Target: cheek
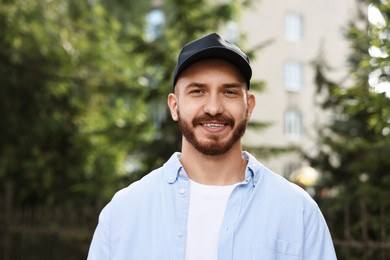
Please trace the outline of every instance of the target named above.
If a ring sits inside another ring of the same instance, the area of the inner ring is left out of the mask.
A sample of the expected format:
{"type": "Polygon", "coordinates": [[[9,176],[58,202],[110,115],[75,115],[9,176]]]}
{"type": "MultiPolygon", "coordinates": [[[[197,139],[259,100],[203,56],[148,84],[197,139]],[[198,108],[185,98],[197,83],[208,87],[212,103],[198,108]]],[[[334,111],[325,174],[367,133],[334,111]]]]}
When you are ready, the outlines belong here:
{"type": "Polygon", "coordinates": [[[178,105],[177,112],[181,118],[187,120],[191,119],[191,121],[193,117],[199,113],[195,106],[191,105],[180,105],[181,103],[178,105]]]}
{"type": "Polygon", "coordinates": [[[248,107],[244,105],[239,105],[235,107],[234,107],[232,111],[231,111],[233,116],[238,119],[239,119],[243,120],[247,118],[249,114],[248,113],[248,107]]]}

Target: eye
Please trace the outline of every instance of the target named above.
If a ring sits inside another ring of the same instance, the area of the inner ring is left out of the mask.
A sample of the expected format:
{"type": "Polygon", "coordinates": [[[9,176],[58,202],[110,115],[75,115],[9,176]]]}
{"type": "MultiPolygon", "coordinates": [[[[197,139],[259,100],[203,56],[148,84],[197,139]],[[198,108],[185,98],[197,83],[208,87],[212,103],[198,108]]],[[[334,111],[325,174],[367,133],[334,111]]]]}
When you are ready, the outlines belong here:
{"type": "Polygon", "coordinates": [[[234,90],[228,90],[224,91],[224,94],[228,96],[237,96],[239,94],[238,91],[234,90]]]}
{"type": "Polygon", "coordinates": [[[195,89],[193,89],[189,91],[189,94],[194,95],[199,95],[204,93],[204,90],[199,88],[195,89]]]}

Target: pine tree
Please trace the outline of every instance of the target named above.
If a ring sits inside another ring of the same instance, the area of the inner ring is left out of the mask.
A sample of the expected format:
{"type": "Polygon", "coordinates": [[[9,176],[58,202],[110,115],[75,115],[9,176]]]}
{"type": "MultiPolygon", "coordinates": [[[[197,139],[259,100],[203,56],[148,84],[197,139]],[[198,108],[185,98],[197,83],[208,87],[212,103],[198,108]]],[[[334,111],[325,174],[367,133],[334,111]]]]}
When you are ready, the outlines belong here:
{"type": "Polygon", "coordinates": [[[390,246],[387,242],[385,249],[380,249],[390,238],[390,215],[390,97],[383,93],[374,90],[386,85],[390,92],[389,77],[390,46],[388,41],[390,5],[390,1],[359,1],[359,18],[349,23],[346,32],[346,37],[350,44],[349,65],[348,79],[342,83],[335,82],[329,79],[326,74],[329,67],[320,58],[316,65],[317,71],[316,80],[322,107],[331,116],[329,121],[319,130],[318,153],[314,156],[307,156],[312,165],[320,171],[323,177],[318,189],[318,200],[326,215],[334,238],[339,259],[388,259],[390,246]],[[381,13],[383,20],[381,25],[369,23],[367,19],[367,8],[369,4],[381,13]]]}

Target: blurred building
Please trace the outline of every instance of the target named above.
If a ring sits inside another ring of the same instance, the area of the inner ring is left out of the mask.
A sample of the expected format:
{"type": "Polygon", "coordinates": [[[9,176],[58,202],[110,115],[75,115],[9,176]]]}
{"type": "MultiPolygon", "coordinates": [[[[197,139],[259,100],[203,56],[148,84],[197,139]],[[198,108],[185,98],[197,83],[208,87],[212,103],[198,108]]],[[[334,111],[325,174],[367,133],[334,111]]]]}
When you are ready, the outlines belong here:
{"type": "MultiPolygon", "coordinates": [[[[246,35],[245,50],[254,48],[258,45],[270,41],[269,45],[257,52],[255,57],[252,61],[254,79],[264,80],[266,84],[266,89],[257,95],[257,105],[251,119],[272,123],[265,131],[259,133],[253,132],[247,132],[244,141],[248,144],[258,146],[274,146],[281,147],[289,145],[296,145],[308,151],[315,151],[317,130],[326,119],[325,113],[321,111],[316,103],[318,98],[314,81],[314,69],[312,63],[321,53],[331,68],[331,79],[343,81],[347,73],[346,59],[348,54],[348,44],[343,35],[348,22],[356,16],[356,0],[291,0],[287,1],[275,0],[261,0],[255,2],[254,6],[244,10],[239,22],[228,25],[225,37],[234,38],[238,32],[246,35]]],[[[264,164],[273,170],[287,177],[296,169],[304,166],[301,158],[294,154],[290,154],[270,159],[262,160],[264,164]]]]}

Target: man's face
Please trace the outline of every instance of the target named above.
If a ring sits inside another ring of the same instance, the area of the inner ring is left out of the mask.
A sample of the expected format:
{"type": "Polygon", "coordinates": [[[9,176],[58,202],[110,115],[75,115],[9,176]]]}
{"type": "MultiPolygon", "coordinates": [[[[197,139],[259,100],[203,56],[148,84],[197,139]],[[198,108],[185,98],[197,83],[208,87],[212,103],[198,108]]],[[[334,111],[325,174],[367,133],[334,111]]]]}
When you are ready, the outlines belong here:
{"type": "Polygon", "coordinates": [[[245,132],[247,123],[254,106],[254,95],[248,94],[245,79],[235,66],[227,62],[220,60],[203,60],[192,65],[181,74],[175,88],[175,94],[170,94],[168,101],[174,120],[177,120],[184,138],[183,141],[189,143],[200,153],[211,156],[223,155],[235,145],[241,145],[241,138],[245,132]]]}

